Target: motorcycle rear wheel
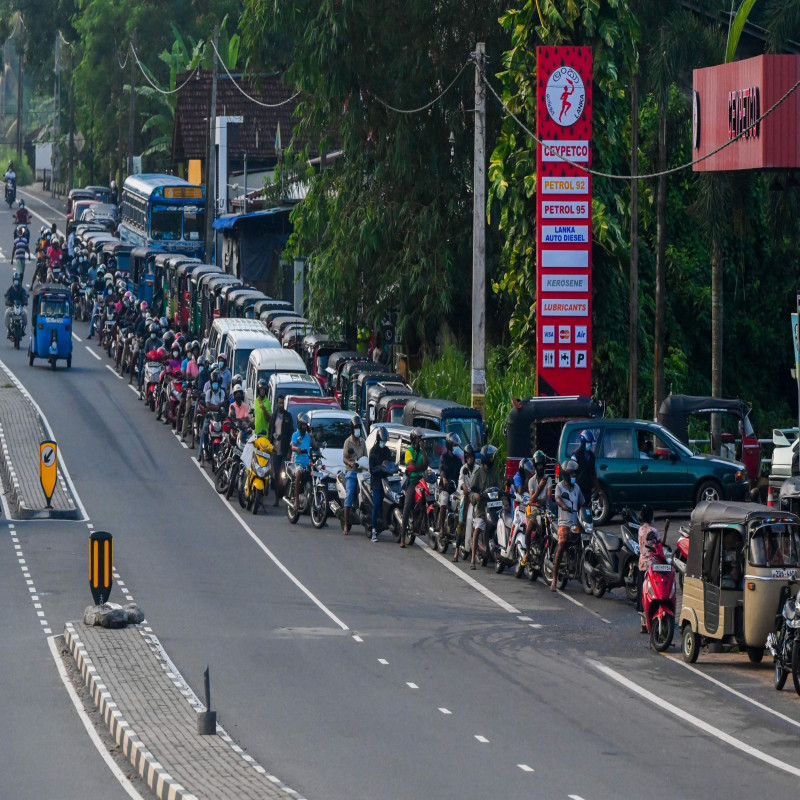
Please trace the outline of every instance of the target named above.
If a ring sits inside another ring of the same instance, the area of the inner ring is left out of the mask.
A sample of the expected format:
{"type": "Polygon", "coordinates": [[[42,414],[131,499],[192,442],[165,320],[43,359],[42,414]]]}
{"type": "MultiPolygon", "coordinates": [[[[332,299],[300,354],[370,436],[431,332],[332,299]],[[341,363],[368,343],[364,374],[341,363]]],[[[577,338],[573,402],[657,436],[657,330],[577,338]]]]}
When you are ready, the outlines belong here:
{"type": "Polygon", "coordinates": [[[252,513],[255,517],[257,514],[263,498],[263,494],[262,490],[257,488],[253,490],[252,507],[252,513]]]}
{"type": "Polygon", "coordinates": [[[228,481],[228,485],[225,491],[225,498],[229,500],[233,492],[237,485],[241,466],[240,462],[236,462],[231,469],[230,480],[228,481]]]}
{"type": "Polygon", "coordinates": [[[594,585],[595,581],[587,571],[587,570],[583,568],[581,576],[581,582],[584,593],[591,596],[594,592],[594,585]]]}
{"type": "Polygon", "coordinates": [[[593,581],[593,592],[594,596],[598,598],[602,598],[606,592],[607,588],[606,581],[602,578],[595,578],[593,581]]]}
{"type": "Polygon", "coordinates": [[[664,614],[663,616],[654,620],[650,632],[650,643],[652,648],[657,652],[664,652],[668,650],[672,642],[674,631],[674,617],[668,614],[664,614]]]}
{"type": "Polygon", "coordinates": [[[449,537],[447,532],[439,532],[436,537],[436,550],[442,554],[446,554],[448,550],[449,544],[449,537]]]}
{"type": "Polygon", "coordinates": [[[776,660],[774,670],[774,688],[778,691],[782,690],[788,677],[788,671],[782,668],[779,661],[776,660]]]}
{"type": "Polygon", "coordinates": [[[231,484],[229,469],[227,465],[216,471],[214,486],[218,494],[226,494],[231,484]]]}
{"type": "Polygon", "coordinates": [[[327,495],[325,490],[320,485],[314,489],[310,514],[313,527],[319,530],[326,525],[328,512],[327,495]]]}
{"type": "Polygon", "coordinates": [[[245,509],[247,506],[247,500],[245,492],[246,478],[246,470],[241,470],[237,484],[238,500],[241,508],[245,509]]]}
{"type": "Polygon", "coordinates": [[[287,515],[288,519],[291,524],[296,524],[300,516],[300,512],[296,508],[296,503],[294,497],[294,482],[292,479],[290,486],[286,493],[286,499],[288,500],[287,509],[287,515]]]}

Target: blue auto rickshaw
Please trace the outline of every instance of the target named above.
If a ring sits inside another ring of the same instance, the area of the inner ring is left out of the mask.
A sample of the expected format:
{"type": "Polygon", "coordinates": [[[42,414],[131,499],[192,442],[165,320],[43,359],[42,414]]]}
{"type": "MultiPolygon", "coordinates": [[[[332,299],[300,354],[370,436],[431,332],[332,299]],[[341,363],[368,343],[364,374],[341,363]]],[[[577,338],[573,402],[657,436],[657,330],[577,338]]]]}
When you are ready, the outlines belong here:
{"type": "Polygon", "coordinates": [[[62,284],[39,284],[32,293],[31,332],[29,347],[29,365],[33,366],[35,358],[48,359],[52,369],[56,369],[56,362],[60,359],[66,359],[67,368],[71,368],[72,354],[72,299],[69,289],[62,284]]]}

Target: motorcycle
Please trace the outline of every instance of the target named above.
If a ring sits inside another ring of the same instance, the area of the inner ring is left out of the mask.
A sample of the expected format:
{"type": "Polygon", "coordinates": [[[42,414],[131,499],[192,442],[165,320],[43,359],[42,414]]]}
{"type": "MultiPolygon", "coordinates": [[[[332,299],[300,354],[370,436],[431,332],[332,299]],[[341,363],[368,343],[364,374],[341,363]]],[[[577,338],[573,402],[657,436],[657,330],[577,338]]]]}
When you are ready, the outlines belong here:
{"type": "Polygon", "coordinates": [[[313,483],[311,473],[311,466],[307,467],[299,466],[292,461],[285,463],[285,475],[282,480],[286,490],[282,499],[287,506],[287,516],[291,524],[296,524],[301,514],[307,513],[310,509],[313,496],[313,483]],[[300,473],[300,498],[295,498],[295,480],[298,469],[300,473]]]}
{"type": "Polygon", "coordinates": [[[23,306],[19,303],[14,303],[11,307],[11,312],[9,330],[9,335],[13,342],[15,349],[19,349],[20,342],[25,333],[23,321],[23,306]]]}
{"type": "Polygon", "coordinates": [[[431,547],[441,553],[445,555],[451,542],[456,543],[458,535],[457,531],[459,519],[459,511],[461,500],[461,494],[457,492],[455,482],[446,480],[443,476],[439,476],[437,483],[437,501],[434,511],[434,526],[429,534],[431,547]],[[438,494],[441,490],[448,493],[449,500],[445,513],[444,529],[440,529],[439,523],[440,507],[438,503],[438,494]]]}
{"type": "MultiPolygon", "coordinates": [[[[482,492],[480,496],[486,503],[486,526],[473,531],[473,535],[477,537],[475,549],[477,559],[482,566],[486,566],[489,560],[493,558],[494,548],[494,537],[503,503],[501,497],[501,490],[496,487],[490,487],[482,492]]],[[[460,553],[463,559],[470,559],[472,552],[472,536],[467,536],[464,543],[461,547],[460,553]]],[[[467,530],[472,530],[472,521],[473,505],[470,504],[467,519],[467,530]]]]}
{"type": "Polygon", "coordinates": [[[146,402],[151,411],[155,412],[157,395],[161,379],[166,367],[165,360],[159,360],[156,350],[152,350],[146,353],[142,379],[140,387],[140,398],[146,402]]]}
{"type": "Polygon", "coordinates": [[[671,646],[675,624],[675,600],[676,596],[675,573],[668,550],[657,538],[655,532],[648,534],[648,548],[651,552],[651,562],[645,577],[642,590],[642,599],[645,622],[650,638],[651,647],[658,652],[664,652],[671,646]]]}
{"type": "Polygon", "coordinates": [[[105,350],[110,358],[111,356],[111,349],[114,343],[115,326],[116,326],[115,314],[112,307],[108,306],[105,310],[101,318],[102,324],[102,329],[101,333],[98,337],[98,342],[103,350],[105,350]]]}
{"type": "Polygon", "coordinates": [[[239,423],[231,432],[231,441],[224,449],[224,459],[215,476],[215,490],[229,498],[237,487],[239,474],[242,464],[242,455],[246,445],[251,436],[251,429],[244,423],[239,423]]]}
{"type": "Polygon", "coordinates": [[[271,453],[271,446],[266,436],[257,437],[253,434],[247,441],[243,448],[241,458],[241,465],[236,480],[239,504],[243,508],[251,510],[252,514],[256,515],[269,487],[269,472],[271,453]]]}
{"type": "Polygon", "coordinates": [[[673,565],[676,571],[676,575],[679,588],[683,590],[684,579],[686,572],[686,562],[688,557],[689,545],[689,532],[687,527],[681,527],[679,530],[679,537],[676,543],[673,555],[673,565]]]}
{"type": "Polygon", "coordinates": [[[208,460],[210,463],[212,474],[216,474],[223,460],[223,453],[222,449],[225,438],[230,433],[231,427],[230,421],[227,417],[223,418],[223,412],[218,411],[210,421],[206,446],[206,450],[203,454],[203,460],[208,460]]]}
{"type": "Polygon", "coordinates": [[[5,185],[5,199],[10,209],[15,201],[16,199],[16,182],[14,181],[8,180],[5,185]]]}
{"type": "MultiPolygon", "coordinates": [[[[585,507],[578,515],[578,522],[570,527],[568,543],[566,548],[563,552],[556,581],[556,585],[559,590],[563,590],[570,579],[577,580],[582,580],[584,557],[584,551],[593,534],[593,524],[591,511],[585,507]]],[[[551,585],[553,578],[555,554],[558,543],[558,537],[557,526],[552,526],[543,558],[543,574],[547,582],[551,585]]]]}
{"type": "Polygon", "coordinates": [[[177,411],[180,404],[185,380],[184,374],[180,371],[175,371],[162,381],[159,409],[157,417],[165,424],[174,424],[177,419],[177,411]]]}
{"type": "Polygon", "coordinates": [[[499,517],[496,529],[495,570],[497,574],[501,574],[506,567],[514,567],[514,573],[517,578],[522,577],[524,570],[522,560],[526,551],[525,544],[525,531],[527,523],[527,515],[526,511],[530,498],[529,492],[522,493],[509,493],[509,504],[503,507],[503,512],[499,517]]]}
{"type": "Polygon", "coordinates": [[[779,604],[779,612],[776,616],[776,632],[769,634],[766,641],[766,646],[774,658],[774,685],[776,690],[781,690],[786,682],[788,675],[792,674],[795,691],[800,695],[800,590],[793,596],[789,585],[782,587],[779,604]]]}
{"type": "MultiPolygon", "coordinates": [[[[383,503],[378,515],[376,532],[379,533],[387,529],[391,529],[394,541],[399,542],[402,528],[402,513],[399,514],[399,522],[396,518],[395,512],[399,507],[402,494],[402,477],[399,473],[399,469],[396,463],[391,461],[385,461],[382,466],[382,473],[380,477],[383,487],[383,503]]],[[[363,520],[366,535],[371,538],[373,505],[372,490],[372,482],[375,478],[368,471],[359,476],[359,505],[363,520]]]]}
{"type": "Polygon", "coordinates": [[[591,538],[584,552],[584,561],[581,579],[584,592],[600,598],[608,591],[618,587],[624,587],[628,600],[635,600],[637,592],[639,549],[638,540],[630,536],[620,536],[597,529],[592,532],[591,538]]]}

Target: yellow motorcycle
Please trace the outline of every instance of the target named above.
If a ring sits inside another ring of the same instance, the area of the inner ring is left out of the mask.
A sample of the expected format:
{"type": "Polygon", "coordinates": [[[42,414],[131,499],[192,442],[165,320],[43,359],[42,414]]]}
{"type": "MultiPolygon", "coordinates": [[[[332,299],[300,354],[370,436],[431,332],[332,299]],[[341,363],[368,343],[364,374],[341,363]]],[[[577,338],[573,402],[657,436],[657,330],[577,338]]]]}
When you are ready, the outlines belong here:
{"type": "Polygon", "coordinates": [[[237,479],[238,498],[241,507],[252,511],[253,515],[257,514],[260,506],[269,488],[269,480],[270,462],[273,446],[266,435],[258,436],[254,435],[245,445],[242,455],[242,467],[239,471],[237,479]]]}

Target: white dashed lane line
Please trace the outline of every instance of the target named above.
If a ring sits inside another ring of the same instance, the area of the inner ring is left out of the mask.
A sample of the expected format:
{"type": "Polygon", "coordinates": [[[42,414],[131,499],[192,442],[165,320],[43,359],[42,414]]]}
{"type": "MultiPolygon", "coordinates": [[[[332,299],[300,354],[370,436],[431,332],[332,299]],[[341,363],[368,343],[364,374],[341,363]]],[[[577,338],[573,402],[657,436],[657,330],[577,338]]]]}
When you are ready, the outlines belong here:
{"type": "Polygon", "coordinates": [[[35,612],[45,635],[51,635],[52,631],[43,611],[41,603],[25,557],[17,535],[14,523],[8,522],[8,529],[18,562],[32,601],[35,612]]]}
{"type": "Polygon", "coordinates": [[[101,358],[90,346],[86,345],[85,344],[85,348],[89,354],[93,356],[96,360],[101,360],[101,358]]]}

